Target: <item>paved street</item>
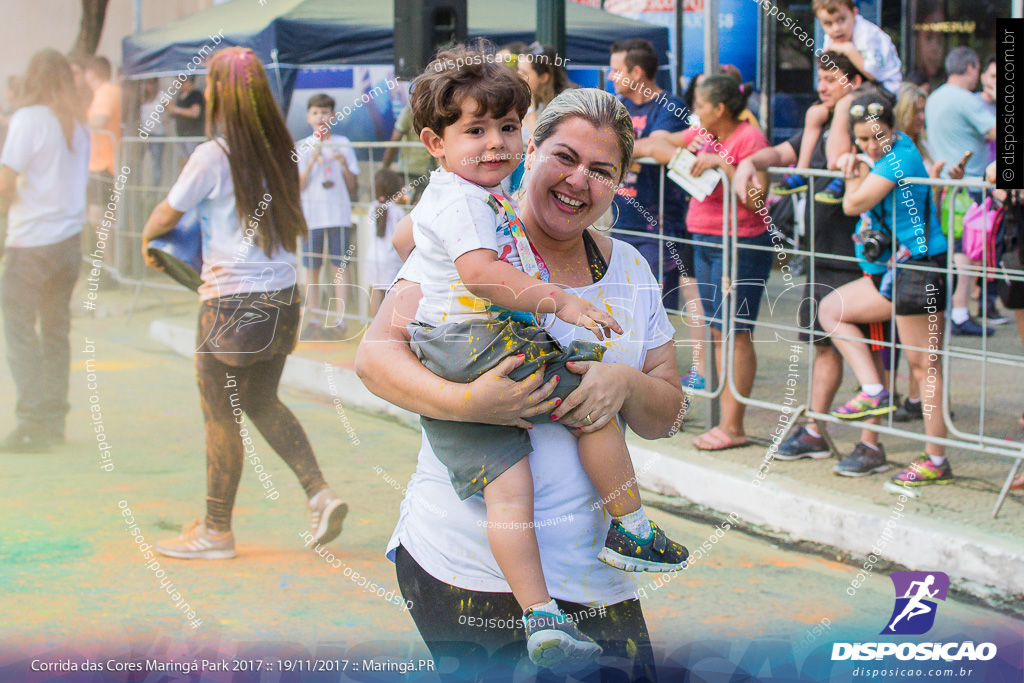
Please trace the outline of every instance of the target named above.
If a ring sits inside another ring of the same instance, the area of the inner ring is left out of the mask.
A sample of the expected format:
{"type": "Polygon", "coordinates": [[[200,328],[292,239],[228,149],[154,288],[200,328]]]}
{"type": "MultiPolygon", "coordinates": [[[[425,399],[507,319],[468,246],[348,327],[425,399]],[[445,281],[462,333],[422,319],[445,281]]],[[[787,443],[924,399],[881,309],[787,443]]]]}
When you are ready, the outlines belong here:
{"type": "MultiPolygon", "coordinates": [[[[309,527],[302,492],[290,471],[259,438],[256,447],[281,497],[268,500],[247,463],[236,507],[234,527],[240,557],[231,561],[200,563],[162,559],[160,565],[202,623],[193,629],[143,559],[125,526],[122,510],[129,507],[147,544],[176,533],[181,525],[203,514],[205,462],[202,422],[191,363],[154,343],[147,334],[152,319],[193,316],[194,301],[166,292],[167,308],[147,292],[130,322],[121,314],[131,292],[108,293],[100,312],[115,317],[75,318],[72,336],[74,359],[67,444],[43,455],[0,455],[6,493],[0,504],[7,533],[0,559],[0,584],[6,588],[2,641],[17,644],[18,652],[4,651],[0,666],[22,660],[22,653],[51,652],[54,659],[74,654],[130,652],[171,659],[201,652],[241,657],[248,652],[302,652],[336,657],[377,655],[404,661],[427,656],[408,613],[365,590],[303,546],[300,535],[309,527]],[[90,400],[99,405],[114,470],[104,472],[88,418],[90,400]],[[86,361],[94,354],[96,390],[88,390],[86,361]]],[[[872,575],[850,596],[847,590],[858,573],[853,567],[728,530],[701,561],[657,590],[644,579],[644,609],[660,657],[702,671],[733,671],[721,659],[762,671],[753,641],[784,653],[763,670],[765,675],[793,657],[790,651],[816,626],[827,625],[817,642],[876,640],[893,607],[893,586],[884,575],[872,575]]],[[[382,554],[397,517],[401,494],[372,469],[378,467],[403,486],[413,470],[419,435],[402,424],[350,409],[346,414],[361,444],[353,446],[332,405],[285,388],[281,394],[307,429],[328,480],[352,506],[343,533],[330,549],[343,564],[388,590],[398,590],[393,567],[382,554]]],[[[942,604],[929,640],[992,640],[1019,667],[1024,623],[953,599],[942,604]]],[[[656,517],[670,535],[695,548],[715,533],[714,523],[689,521],[657,510],[656,517]]],[[[9,396],[14,392],[8,372],[0,372],[0,391],[9,396]]],[[[816,649],[813,643],[797,652],[798,661],[816,649]]],[[[835,672],[849,671],[854,662],[835,663],[835,672]]],[[[213,673],[203,680],[230,680],[213,673]]]]}

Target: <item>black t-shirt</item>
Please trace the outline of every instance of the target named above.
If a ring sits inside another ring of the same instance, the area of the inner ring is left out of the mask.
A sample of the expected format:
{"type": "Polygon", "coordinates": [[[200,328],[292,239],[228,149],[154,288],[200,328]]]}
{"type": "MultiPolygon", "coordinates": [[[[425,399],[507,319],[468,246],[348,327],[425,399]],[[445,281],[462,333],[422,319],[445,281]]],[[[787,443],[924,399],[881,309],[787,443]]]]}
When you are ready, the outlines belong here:
{"type": "Polygon", "coordinates": [[[195,89],[188,93],[179,95],[175,100],[175,105],[186,110],[196,104],[200,105],[200,114],[198,118],[193,119],[175,114],[176,129],[177,135],[182,137],[205,136],[205,97],[201,91],[195,89]]]}
{"type": "MultiPolygon", "coordinates": [[[[817,256],[816,267],[860,273],[860,267],[856,261],[841,261],[823,257],[827,254],[852,257],[855,255],[852,237],[859,220],[859,216],[847,216],[844,212],[841,204],[837,205],[814,202],[815,252],[817,256]]],[[[811,158],[810,167],[814,169],[827,169],[826,143],[829,135],[830,118],[816,144],[811,158]]],[[[799,155],[803,132],[802,130],[788,140],[795,152],[799,155]]],[[[828,178],[815,178],[815,192],[824,190],[828,182],[828,178]]],[[[810,200],[808,200],[805,216],[805,228],[809,235],[810,223],[810,200]]]]}

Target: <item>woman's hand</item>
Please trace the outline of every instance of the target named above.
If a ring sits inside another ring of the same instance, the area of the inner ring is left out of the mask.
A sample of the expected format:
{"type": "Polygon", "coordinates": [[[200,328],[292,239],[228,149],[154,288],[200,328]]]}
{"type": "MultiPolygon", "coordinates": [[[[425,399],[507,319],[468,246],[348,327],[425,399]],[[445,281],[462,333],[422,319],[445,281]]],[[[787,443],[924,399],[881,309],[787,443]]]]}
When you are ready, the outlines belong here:
{"type": "Polygon", "coordinates": [[[526,356],[516,355],[505,359],[497,366],[467,385],[465,396],[467,400],[467,421],[500,425],[508,425],[531,429],[533,425],[525,419],[551,411],[561,403],[560,398],[548,399],[557,384],[558,376],[553,377],[548,383],[543,383],[543,371],[537,371],[518,383],[508,377],[509,373],[524,362],[526,356]]]}
{"type": "Polygon", "coordinates": [[[857,177],[862,161],[858,159],[856,151],[843,153],[837,160],[837,169],[842,173],[844,178],[848,179],[857,177]]]}
{"type": "Polygon", "coordinates": [[[146,266],[162,272],[164,269],[156,258],[148,252],[148,248],[149,240],[144,239],[142,245],[142,253],[146,266]]]}
{"type": "Polygon", "coordinates": [[[700,176],[704,171],[722,167],[725,162],[718,154],[707,152],[698,155],[693,165],[690,170],[690,175],[696,178],[700,176]]]}
{"type": "Polygon", "coordinates": [[[160,270],[164,270],[154,257],[148,254],[148,245],[151,240],[167,233],[174,229],[185,213],[171,208],[165,198],[154,209],[143,228],[142,233],[142,254],[147,266],[160,270]]]}
{"type": "Polygon", "coordinates": [[[624,364],[585,361],[567,363],[566,367],[571,371],[582,376],[581,383],[551,415],[566,427],[579,428],[584,434],[599,430],[618,414],[629,394],[629,388],[633,375],[639,371],[624,364]]]}

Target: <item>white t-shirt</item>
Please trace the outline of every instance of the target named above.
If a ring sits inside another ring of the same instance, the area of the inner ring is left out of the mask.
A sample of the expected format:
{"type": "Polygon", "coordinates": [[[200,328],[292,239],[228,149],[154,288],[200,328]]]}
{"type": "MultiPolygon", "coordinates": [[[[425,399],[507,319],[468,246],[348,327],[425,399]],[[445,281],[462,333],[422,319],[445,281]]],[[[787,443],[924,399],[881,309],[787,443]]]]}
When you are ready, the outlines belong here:
{"type": "MultiPolygon", "coordinates": [[[[536,425],[529,435],[535,450],[529,457],[535,488],[534,505],[537,537],[548,590],[553,597],[585,604],[613,604],[632,597],[636,584],[645,576],[623,572],[598,561],[597,556],[603,546],[611,520],[600,505],[599,496],[579,462],[577,441],[564,426],[553,424],[536,425]]],[[[456,494],[447,471],[423,437],[417,465],[400,508],[400,516],[385,553],[394,562],[394,551],[400,543],[426,572],[445,583],[473,591],[511,592],[490,550],[485,529],[486,507],[480,491],[462,502],[456,494]]],[[[603,361],[622,363],[641,370],[648,351],[672,340],[673,330],[661,301],[661,291],[646,261],[634,247],[615,239],[607,274],[597,283],[568,290],[602,307],[607,304],[626,334],[612,338],[603,361]]],[[[564,345],[577,338],[595,340],[588,330],[556,320],[549,331],[564,345]]],[[[411,258],[398,277],[417,282],[420,260],[411,258]]]]}
{"type": "Polygon", "coordinates": [[[521,269],[521,262],[512,239],[504,210],[499,214],[487,200],[494,201],[490,193],[502,194],[500,187],[486,189],[440,167],[431,173],[429,183],[416,207],[412,210],[414,240],[422,272],[421,289],[423,295],[416,314],[416,321],[435,326],[445,323],[456,323],[474,319],[489,319],[497,317],[498,312],[485,310],[489,302],[472,294],[461,281],[454,261],[462,255],[476,249],[489,249],[498,254],[499,259],[521,269]]]}
{"type": "MultiPolygon", "coordinates": [[[[882,85],[894,95],[898,95],[902,80],[902,65],[897,48],[887,34],[879,27],[858,14],[855,19],[852,42],[863,58],[866,73],[882,85]]],[[[826,34],[823,44],[823,51],[827,51],[832,43],[831,38],[826,34]]]]}
{"type": "Polygon", "coordinates": [[[346,227],[352,225],[352,204],[342,171],[341,162],[331,158],[333,151],[340,152],[345,158],[348,168],[354,175],[359,175],[358,161],[348,138],[340,135],[332,135],[321,142],[314,134],[298,142],[298,162],[300,174],[305,170],[313,153],[317,146],[322,146],[321,159],[316,162],[310,170],[307,184],[301,193],[302,208],[309,228],[314,229],[333,227],[346,227]],[[323,186],[325,181],[334,182],[330,189],[323,186]]]}
{"type": "Polygon", "coordinates": [[[197,206],[201,224],[203,261],[199,297],[201,301],[253,292],[271,292],[295,285],[297,256],[279,247],[270,258],[258,247],[257,230],[271,227],[262,223],[270,220],[266,207],[256,208],[264,214],[248,216],[244,233],[236,211],[234,188],[224,141],[219,138],[200,144],[192,154],[167,197],[168,204],[175,210],[185,212],[197,206]]]}
{"type": "MultiPolygon", "coordinates": [[[[158,96],[151,101],[140,104],[140,120],[143,125],[149,122],[152,115],[157,113],[158,117],[152,119],[154,125],[148,132],[154,136],[158,137],[166,135],[166,129],[163,119],[157,109],[158,105],[162,111],[163,107],[158,96]]],[[[164,143],[154,143],[158,145],[164,143]]]]}
{"type": "Polygon", "coordinates": [[[18,248],[37,247],[59,243],[81,232],[86,220],[86,191],[91,146],[88,128],[76,123],[70,150],[58,119],[47,105],[32,105],[17,110],[12,117],[0,157],[0,164],[9,167],[19,175],[15,197],[9,209],[6,246],[18,248]]]}
{"type": "Polygon", "coordinates": [[[368,215],[369,227],[371,236],[364,260],[364,264],[367,270],[367,278],[370,286],[380,286],[389,285],[402,267],[403,263],[392,243],[392,239],[398,223],[406,214],[403,208],[393,203],[387,206],[385,233],[383,237],[376,237],[377,224],[376,216],[381,207],[380,202],[372,202],[369,208],[368,215]]]}

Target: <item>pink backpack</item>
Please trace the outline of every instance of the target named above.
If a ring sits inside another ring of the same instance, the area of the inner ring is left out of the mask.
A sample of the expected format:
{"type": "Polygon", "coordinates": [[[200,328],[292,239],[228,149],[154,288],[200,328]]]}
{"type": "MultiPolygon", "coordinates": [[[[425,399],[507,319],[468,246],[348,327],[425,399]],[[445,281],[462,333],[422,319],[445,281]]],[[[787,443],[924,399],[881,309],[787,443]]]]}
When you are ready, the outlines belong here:
{"type": "Polygon", "coordinates": [[[992,197],[987,197],[981,206],[974,202],[964,215],[963,222],[962,249],[964,254],[969,258],[975,261],[980,261],[986,255],[990,265],[995,266],[996,237],[997,229],[1003,210],[1002,208],[996,209],[992,206],[992,197]]]}

